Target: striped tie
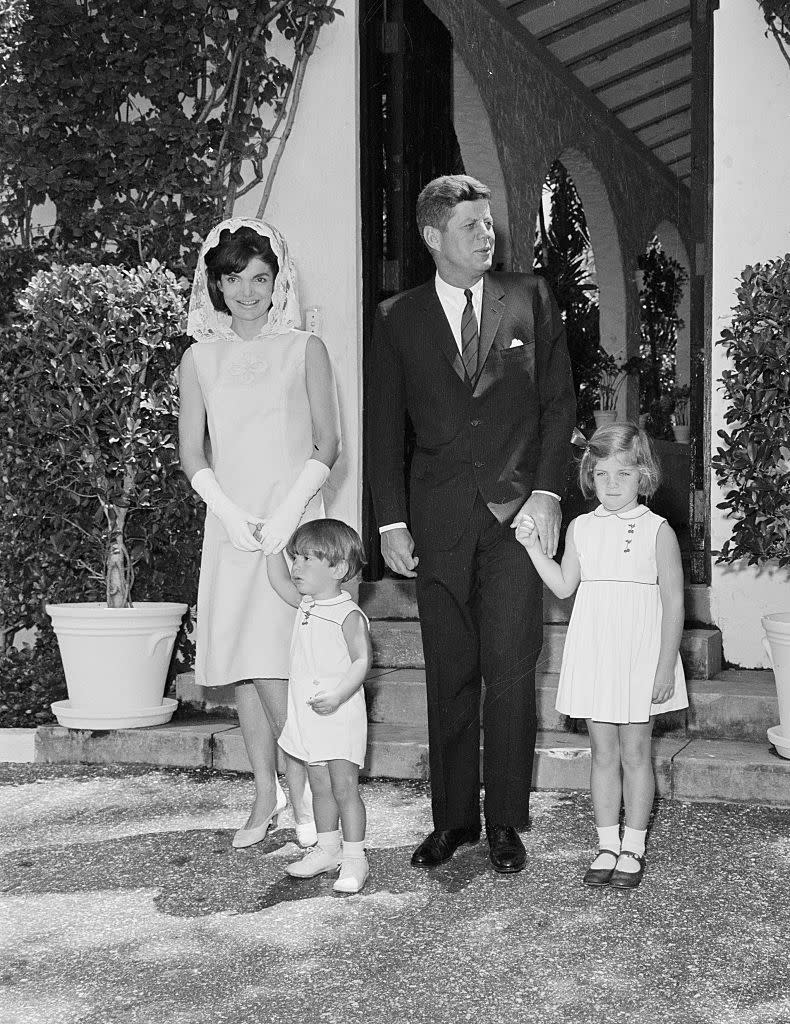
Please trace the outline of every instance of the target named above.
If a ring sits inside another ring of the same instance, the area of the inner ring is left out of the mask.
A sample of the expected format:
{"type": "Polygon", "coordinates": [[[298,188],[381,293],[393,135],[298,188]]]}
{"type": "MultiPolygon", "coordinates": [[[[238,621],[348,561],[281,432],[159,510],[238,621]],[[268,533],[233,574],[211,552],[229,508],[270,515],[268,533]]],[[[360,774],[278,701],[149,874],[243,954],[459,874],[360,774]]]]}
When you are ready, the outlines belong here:
{"type": "Polygon", "coordinates": [[[461,322],[461,338],[462,344],[461,353],[467,377],[470,382],[474,381],[477,371],[479,343],[478,326],[472,302],[472,292],[467,288],[464,292],[466,300],[466,305],[463,312],[461,322]]]}

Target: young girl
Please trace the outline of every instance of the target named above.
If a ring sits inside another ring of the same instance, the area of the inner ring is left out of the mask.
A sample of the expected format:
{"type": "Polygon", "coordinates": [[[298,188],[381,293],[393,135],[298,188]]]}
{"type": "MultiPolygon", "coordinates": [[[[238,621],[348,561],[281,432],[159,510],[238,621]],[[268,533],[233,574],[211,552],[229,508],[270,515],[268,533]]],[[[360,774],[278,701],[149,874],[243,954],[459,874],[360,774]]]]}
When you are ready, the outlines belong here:
{"type": "Polygon", "coordinates": [[[367,618],[340,585],[358,574],[365,561],[361,539],[351,527],[333,518],[305,523],[296,530],[286,549],[293,561],[290,575],[283,554],[270,556],[267,563],[271,585],[284,601],[298,609],[291,642],[287,722],[278,742],[285,752],[307,763],[318,841],[305,857],[285,869],[294,878],[309,878],[341,868],[333,887],[336,892],[357,893],[364,885],[370,871],[364,849],[366,811],[358,790],[358,769],[364,765],[367,736],[366,706],[362,687],[372,660],[367,618]]]}
{"type": "Polygon", "coordinates": [[[655,789],[651,760],[651,737],[654,715],[688,706],[684,676],[678,652],[684,623],[683,575],[677,538],[667,522],[638,501],[639,496],[650,497],[656,490],[661,474],[649,436],[631,423],[599,427],[586,445],[579,469],[579,483],[586,498],[595,495],[600,505],[592,512],[578,517],[569,524],[561,565],[544,555],[532,518],[525,516],[515,524],[517,539],[523,544],[546,585],[560,598],[568,597],[579,587],[568,629],[560,675],[556,707],[561,713],[587,721],[592,756],[590,785],[600,850],[582,880],[588,885],[636,888],[643,876],[646,832],[655,789]],[[625,807],[625,827],[621,844],[619,827],[621,796],[625,807]]]}

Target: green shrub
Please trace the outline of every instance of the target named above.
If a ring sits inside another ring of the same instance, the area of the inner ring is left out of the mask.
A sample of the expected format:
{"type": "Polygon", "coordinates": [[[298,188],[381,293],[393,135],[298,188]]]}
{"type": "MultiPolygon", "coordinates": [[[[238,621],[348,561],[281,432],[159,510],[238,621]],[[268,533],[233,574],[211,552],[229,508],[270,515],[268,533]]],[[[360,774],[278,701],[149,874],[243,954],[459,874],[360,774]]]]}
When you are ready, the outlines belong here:
{"type": "Polygon", "coordinates": [[[51,627],[44,626],[38,635],[34,646],[17,649],[10,646],[0,657],[0,728],[33,727],[55,720],[50,708],[52,702],[66,698],[66,684],[56,639],[51,627]]]}
{"type": "Polygon", "coordinates": [[[183,329],[185,304],[182,287],[171,273],[154,262],[131,270],[110,266],[56,266],[36,274],[19,298],[20,314],[0,332],[0,603],[9,638],[18,628],[43,625],[45,601],[106,600],[115,607],[129,604],[132,579],[136,599],[176,600],[195,604],[202,514],[177,463],[177,363],[186,344],[183,329]]]}
{"type": "Polygon", "coordinates": [[[780,566],[790,564],[790,253],[781,259],[746,267],[741,276],[731,327],[723,331],[719,341],[732,365],[721,373],[721,388],[729,404],[723,419],[732,429],[717,431],[722,443],[712,461],[720,485],[726,489],[725,498],[718,506],[734,519],[732,534],[718,553],[718,562],[731,563],[746,557],[748,564],[777,560],[780,566]]]}

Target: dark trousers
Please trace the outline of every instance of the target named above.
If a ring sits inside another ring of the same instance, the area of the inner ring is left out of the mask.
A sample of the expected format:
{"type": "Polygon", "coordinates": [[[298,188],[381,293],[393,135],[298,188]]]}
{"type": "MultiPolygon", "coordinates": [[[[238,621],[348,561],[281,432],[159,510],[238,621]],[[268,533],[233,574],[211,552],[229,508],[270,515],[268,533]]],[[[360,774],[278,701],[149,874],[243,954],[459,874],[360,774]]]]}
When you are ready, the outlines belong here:
{"type": "Polygon", "coordinates": [[[448,550],[419,550],[417,592],[426,668],[433,821],[437,830],[480,824],[480,716],[481,678],[485,680],[483,781],[485,788],[485,817],[488,822],[522,827],[527,824],[536,732],[535,669],[543,638],[542,585],[530,559],[508,526],[499,523],[478,495],[468,526],[454,547],[448,550]]]}

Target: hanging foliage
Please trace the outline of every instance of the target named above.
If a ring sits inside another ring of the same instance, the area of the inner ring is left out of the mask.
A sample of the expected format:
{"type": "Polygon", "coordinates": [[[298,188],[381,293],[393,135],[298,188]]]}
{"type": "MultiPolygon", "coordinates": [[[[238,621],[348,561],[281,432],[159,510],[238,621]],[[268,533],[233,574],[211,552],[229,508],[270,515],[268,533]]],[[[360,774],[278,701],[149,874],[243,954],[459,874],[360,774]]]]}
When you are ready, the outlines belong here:
{"type": "Polygon", "coordinates": [[[114,252],[118,261],[136,265],[155,258],[176,270],[191,271],[199,241],[214,222],[230,212],[235,201],[264,180],[267,157],[272,157],[264,202],[293,121],[305,70],[322,26],[340,14],[333,0],[262,0],[241,4],[234,0],[12,0],[4,8],[0,54],[0,219],[7,232],[29,247],[33,237],[33,208],[49,199],[57,209],[53,236],[59,244],[114,252]]]}
{"type": "Polygon", "coordinates": [[[790,0],[757,0],[768,28],[766,35],[771,34],[776,41],[786,61],[790,66],[790,0]]]}

